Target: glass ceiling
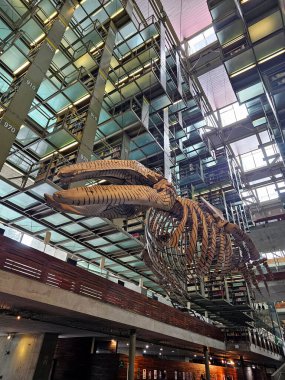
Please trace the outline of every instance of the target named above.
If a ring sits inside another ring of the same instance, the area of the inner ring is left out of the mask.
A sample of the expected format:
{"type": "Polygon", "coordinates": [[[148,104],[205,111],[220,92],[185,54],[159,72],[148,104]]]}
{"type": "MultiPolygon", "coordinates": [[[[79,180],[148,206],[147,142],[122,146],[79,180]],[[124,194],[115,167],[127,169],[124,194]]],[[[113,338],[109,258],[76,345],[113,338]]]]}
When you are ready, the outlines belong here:
{"type": "MultiPolygon", "coordinates": [[[[140,258],[143,245],[139,238],[143,233],[143,223],[139,220],[135,221],[141,229],[139,233],[128,233],[122,226],[118,226],[105,219],[85,217],[55,212],[46,206],[43,197],[44,193],[50,194],[60,189],[54,168],[73,162],[82,137],[82,132],[99,67],[108,27],[108,21],[123,17],[123,8],[120,0],[108,0],[103,8],[99,0],[83,0],[77,8],[40,86],[0,175],[0,221],[33,238],[32,243],[40,247],[47,232],[51,232],[50,245],[61,253],[77,256],[80,265],[100,273],[100,259],[105,258],[104,270],[138,282],[143,277],[145,285],[156,291],[162,291],[140,258]]],[[[177,66],[178,57],[168,33],[166,33],[165,56],[161,56],[161,30],[152,16],[143,22],[136,13],[134,18],[119,26],[105,88],[105,92],[94,143],[93,159],[120,158],[123,135],[130,138],[128,158],[137,160],[158,171],[163,171],[165,159],[168,155],[173,175],[173,180],[179,182],[190,178],[190,182],[199,193],[209,188],[209,177],[216,178],[224,171],[226,159],[207,135],[216,125],[199,91],[199,84],[188,80],[188,74],[183,66],[177,66]],[[164,124],[169,125],[170,150],[166,150],[164,124]],[[187,167],[187,175],[183,178],[183,171],[187,167]],[[167,120],[164,112],[168,108],[167,120]]],[[[214,114],[226,131],[230,130],[224,142],[233,154],[238,173],[247,174],[253,170],[266,167],[271,168],[263,177],[277,180],[275,184],[254,183],[250,176],[247,182],[245,192],[253,187],[255,196],[262,202],[273,200],[282,193],[282,178],[278,177],[279,172],[272,172],[271,167],[281,165],[280,153],[269,132],[267,141],[263,133],[269,121],[265,105],[257,102],[258,97],[264,95],[264,87],[259,80],[246,87],[242,86],[235,91],[239,102],[247,104],[247,110],[244,104],[233,103],[221,108],[214,114]],[[249,140],[235,139],[237,129],[247,129],[249,121],[253,127],[254,147],[248,151],[241,151],[249,140]],[[255,112],[263,108],[265,113],[255,112]]],[[[33,17],[22,17],[29,11],[25,0],[18,0],[17,5],[11,0],[0,4],[0,28],[1,32],[0,77],[1,112],[7,109],[30,64],[58,14],[56,2],[52,0],[40,0],[34,7],[33,17]],[[19,33],[14,33],[13,28],[19,22],[21,26],[19,33]]],[[[188,42],[192,52],[200,54],[200,49],[214,42],[216,38],[211,27],[188,42]]],[[[241,60],[230,58],[225,66],[230,75],[241,69],[241,60]]],[[[217,36],[224,44],[230,42],[239,31],[239,24],[235,24],[234,31],[226,42],[224,33],[217,36]]],[[[261,57],[263,48],[268,52],[269,46],[260,45],[256,52],[261,57]]],[[[246,63],[251,63],[252,55],[245,51],[246,63]]],[[[251,32],[254,39],[260,39],[256,29],[251,32]]],[[[281,40],[276,37],[273,42],[278,48],[281,40]]],[[[9,233],[18,238],[18,233],[8,229],[9,233]]],[[[281,107],[282,101],[276,97],[276,101],[281,107]]]]}

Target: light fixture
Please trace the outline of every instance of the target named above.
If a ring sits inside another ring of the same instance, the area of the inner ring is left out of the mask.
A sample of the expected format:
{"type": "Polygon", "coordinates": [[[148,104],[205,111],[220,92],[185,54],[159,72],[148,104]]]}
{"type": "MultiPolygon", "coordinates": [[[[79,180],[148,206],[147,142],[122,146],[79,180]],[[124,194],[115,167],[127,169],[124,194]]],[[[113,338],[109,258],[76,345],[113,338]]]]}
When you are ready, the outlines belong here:
{"type": "Polygon", "coordinates": [[[52,19],[56,17],[58,13],[57,11],[53,12],[44,22],[44,24],[45,24],[49,23],[52,19]]]}
{"type": "Polygon", "coordinates": [[[144,350],[143,349],[143,353],[146,353],[148,351],[144,350]]]}
{"type": "Polygon", "coordinates": [[[7,340],[10,340],[12,337],[12,335],[10,334],[7,335],[7,340]]]}
{"type": "Polygon", "coordinates": [[[92,53],[102,46],[104,45],[104,41],[99,42],[97,45],[96,45],[90,49],[90,53],[92,53]]]}
{"type": "Polygon", "coordinates": [[[147,350],[149,347],[149,345],[144,346],[146,347],[147,350]]]}
{"type": "Polygon", "coordinates": [[[160,355],[162,355],[161,351],[159,354],[160,355]]]}
{"type": "Polygon", "coordinates": [[[35,46],[35,45],[46,37],[46,35],[47,34],[43,33],[33,41],[30,45],[31,46],[35,46]]]}
{"type": "Polygon", "coordinates": [[[79,104],[90,97],[92,95],[88,94],[87,94],[72,104],[74,105],[78,105],[79,104]]]}
{"type": "Polygon", "coordinates": [[[251,69],[257,65],[255,64],[251,64],[253,65],[250,65],[241,70],[238,71],[230,75],[230,78],[232,78],[251,69]]]}
{"type": "Polygon", "coordinates": [[[129,346],[129,343],[126,343],[127,346],[129,346]]]}
{"type": "Polygon", "coordinates": [[[164,350],[162,349],[164,348],[160,348],[160,351],[164,350]]]}
{"type": "Polygon", "coordinates": [[[59,152],[61,152],[65,151],[78,144],[78,141],[74,141],[74,142],[68,145],[67,145],[64,147],[60,149],[59,148],[59,152]]]}
{"type": "Polygon", "coordinates": [[[57,152],[53,152],[49,154],[48,155],[43,157],[39,160],[40,162],[46,160],[46,159],[51,157],[56,154],[57,154],[57,152]]]}
{"type": "Polygon", "coordinates": [[[123,8],[120,9],[116,12],[109,18],[113,19],[114,18],[121,13],[123,13],[121,12],[125,9],[123,8]]]}
{"type": "Polygon", "coordinates": [[[22,319],[21,318],[21,316],[19,315],[15,318],[18,320],[22,319]]]}
{"type": "Polygon", "coordinates": [[[20,67],[13,72],[14,75],[16,75],[25,69],[30,63],[31,62],[27,61],[25,63],[20,66],[20,67]]]}
{"type": "Polygon", "coordinates": [[[244,35],[242,34],[232,40],[222,45],[223,48],[225,48],[240,40],[244,38],[244,35]]]}
{"type": "Polygon", "coordinates": [[[285,51],[284,47],[283,49],[280,50],[264,58],[259,61],[258,60],[258,64],[261,64],[271,59],[284,53],[285,51]]]}

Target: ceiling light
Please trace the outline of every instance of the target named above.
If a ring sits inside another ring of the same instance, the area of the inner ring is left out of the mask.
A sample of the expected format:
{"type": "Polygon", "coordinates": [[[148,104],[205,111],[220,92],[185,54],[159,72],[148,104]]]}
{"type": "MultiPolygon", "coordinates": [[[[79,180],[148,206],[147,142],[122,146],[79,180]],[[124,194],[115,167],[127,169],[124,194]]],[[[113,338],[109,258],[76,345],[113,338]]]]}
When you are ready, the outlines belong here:
{"type": "Polygon", "coordinates": [[[282,49],[278,51],[273,54],[268,56],[264,58],[257,62],[260,64],[261,64],[271,59],[284,53],[285,51],[285,49],[282,49]]]}
{"type": "Polygon", "coordinates": [[[33,46],[35,45],[46,37],[46,35],[47,34],[43,33],[33,41],[30,45],[33,46]]]}
{"type": "Polygon", "coordinates": [[[143,353],[146,353],[148,351],[144,350],[143,349],[143,353]]]}
{"type": "Polygon", "coordinates": [[[56,10],[55,12],[50,15],[44,22],[44,24],[45,24],[49,23],[52,19],[56,17],[58,13],[56,10]]]}
{"type": "Polygon", "coordinates": [[[10,334],[7,335],[7,340],[10,340],[12,337],[12,335],[10,334]]]}
{"type": "Polygon", "coordinates": [[[72,104],[74,105],[78,105],[79,104],[90,97],[92,95],[88,94],[87,94],[72,104]]]}
{"type": "Polygon", "coordinates": [[[18,320],[22,319],[21,318],[21,316],[19,315],[15,318],[18,320]]]}
{"type": "Polygon", "coordinates": [[[116,12],[109,18],[113,19],[114,18],[121,13],[124,9],[125,8],[122,8],[120,9],[116,12]]]}
{"type": "Polygon", "coordinates": [[[56,154],[57,154],[57,152],[53,152],[49,154],[48,155],[43,157],[39,160],[40,162],[46,160],[46,159],[51,157],[56,154]]]}
{"type": "Polygon", "coordinates": [[[242,34],[232,40],[222,45],[223,48],[225,48],[240,40],[244,38],[244,35],[242,34]]]}
{"type": "Polygon", "coordinates": [[[247,71],[256,66],[256,64],[251,64],[253,65],[250,65],[241,70],[238,71],[230,75],[230,78],[234,77],[241,74],[242,73],[246,72],[247,71]]]}
{"type": "Polygon", "coordinates": [[[23,69],[27,67],[30,63],[31,62],[27,61],[23,64],[17,69],[12,73],[15,75],[16,75],[22,71],[23,71],[23,69]]]}
{"type": "Polygon", "coordinates": [[[144,346],[147,348],[145,349],[149,348],[149,345],[144,346]]]}
{"type": "Polygon", "coordinates": [[[76,141],[72,143],[60,149],[59,148],[59,152],[62,152],[69,149],[70,148],[78,144],[78,141],[76,141]]]}
{"type": "Polygon", "coordinates": [[[160,351],[164,350],[162,349],[164,348],[160,348],[160,351]]]}
{"type": "Polygon", "coordinates": [[[98,49],[100,47],[104,45],[104,41],[99,42],[97,45],[96,45],[90,49],[91,54],[92,53],[98,49]]]}

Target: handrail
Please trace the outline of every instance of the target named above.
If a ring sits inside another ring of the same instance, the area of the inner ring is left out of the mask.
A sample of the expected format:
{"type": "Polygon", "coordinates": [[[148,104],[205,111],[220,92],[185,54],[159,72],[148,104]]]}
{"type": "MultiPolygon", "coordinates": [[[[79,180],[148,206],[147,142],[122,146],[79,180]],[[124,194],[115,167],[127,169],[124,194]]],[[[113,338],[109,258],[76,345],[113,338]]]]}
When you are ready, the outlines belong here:
{"type": "Polygon", "coordinates": [[[0,270],[7,271],[49,285],[62,289],[109,304],[158,321],[203,335],[220,341],[224,341],[224,333],[218,328],[197,318],[151,299],[146,296],[129,289],[77,267],[74,267],[67,263],[45,254],[33,248],[29,247],[0,235],[0,270]]]}

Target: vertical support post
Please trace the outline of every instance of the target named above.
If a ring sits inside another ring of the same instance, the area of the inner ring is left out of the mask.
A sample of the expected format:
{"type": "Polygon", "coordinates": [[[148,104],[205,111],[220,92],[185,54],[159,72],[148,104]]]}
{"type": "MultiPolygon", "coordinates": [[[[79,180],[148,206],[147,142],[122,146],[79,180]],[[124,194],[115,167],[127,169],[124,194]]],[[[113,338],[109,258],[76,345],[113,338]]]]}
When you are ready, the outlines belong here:
{"type": "Polygon", "coordinates": [[[150,109],[149,101],[144,97],[143,96],[142,107],[142,113],[141,117],[142,123],[147,130],[149,129],[149,107],[150,109]]]}
{"type": "Polygon", "coordinates": [[[183,95],[182,86],[182,78],[181,71],[180,58],[178,52],[176,52],[176,59],[177,75],[177,85],[178,91],[181,96],[183,95]]]}
{"type": "Polygon", "coordinates": [[[224,281],[225,291],[225,296],[227,301],[229,302],[230,298],[228,285],[226,277],[224,281]]]}
{"type": "Polygon", "coordinates": [[[166,36],[165,27],[162,21],[160,21],[160,80],[161,84],[166,91],[166,42],[165,44],[166,36]]]}
{"type": "Polygon", "coordinates": [[[210,373],[209,356],[209,352],[208,347],[204,346],[204,350],[205,364],[205,370],[206,380],[210,380],[210,373]]]}
{"type": "Polygon", "coordinates": [[[53,358],[56,347],[58,336],[57,334],[49,333],[45,333],[44,336],[42,346],[39,355],[33,378],[33,380],[48,380],[50,376],[49,376],[52,369],[53,358]]]}
{"type": "Polygon", "coordinates": [[[247,378],[244,362],[243,357],[241,354],[240,359],[241,366],[242,372],[243,380],[247,380],[247,378]]]}
{"type": "Polygon", "coordinates": [[[163,112],[164,132],[164,174],[165,178],[169,181],[171,181],[171,160],[170,162],[171,154],[170,146],[169,131],[169,126],[168,109],[164,107],[163,112]]]}
{"type": "Polygon", "coordinates": [[[78,153],[77,162],[82,162],[90,160],[92,155],[95,137],[98,126],[98,121],[104,97],[105,92],[105,88],[108,76],[110,64],[115,44],[115,39],[117,31],[115,24],[111,21],[108,31],[104,46],[103,51],[101,58],[98,72],[93,90],[90,101],[86,119],[82,137],[81,142],[78,153]]]}
{"type": "Polygon", "coordinates": [[[129,357],[128,376],[128,380],[134,380],[134,365],[135,361],[136,345],[136,330],[131,330],[130,334],[129,347],[129,357]]]}
{"type": "Polygon", "coordinates": [[[130,137],[125,133],[123,133],[121,148],[121,152],[120,159],[123,160],[128,160],[129,156],[130,148],[130,137]]]}
{"type": "Polygon", "coordinates": [[[8,106],[0,121],[0,132],[1,136],[0,151],[0,170],[1,170],[9,154],[11,148],[16,138],[17,134],[27,115],[40,85],[42,82],[51,63],[54,56],[55,52],[59,46],[66,29],[71,19],[75,9],[75,5],[70,1],[64,2],[59,14],[53,23],[44,41],[41,45],[32,62],[26,72],[16,92],[8,106]]]}

